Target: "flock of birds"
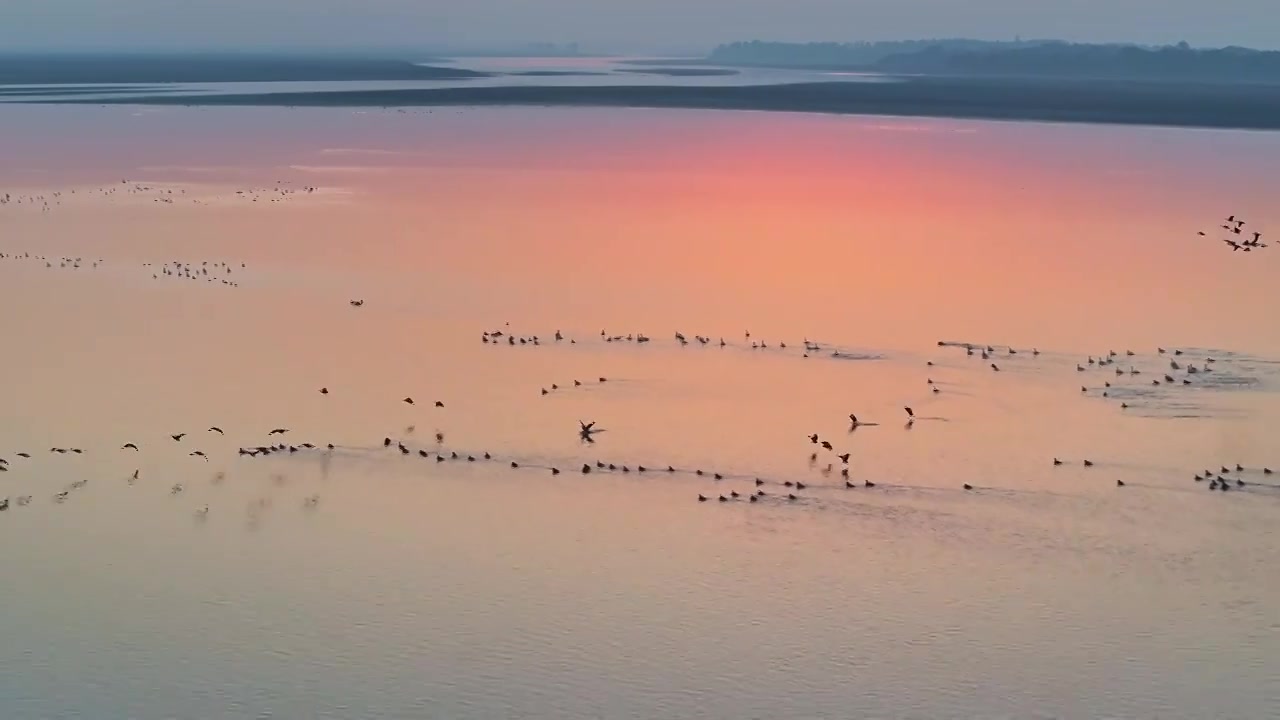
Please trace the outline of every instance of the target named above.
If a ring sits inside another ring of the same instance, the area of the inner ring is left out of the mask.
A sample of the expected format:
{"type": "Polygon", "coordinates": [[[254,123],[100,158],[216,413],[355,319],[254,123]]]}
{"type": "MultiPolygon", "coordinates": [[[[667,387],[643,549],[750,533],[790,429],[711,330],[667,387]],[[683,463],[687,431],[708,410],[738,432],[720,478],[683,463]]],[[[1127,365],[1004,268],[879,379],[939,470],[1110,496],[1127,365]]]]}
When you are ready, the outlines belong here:
{"type": "MultiPolygon", "coordinates": [[[[239,281],[231,279],[237,264],[224,261],[179,261],[175,260],[157,265],[149,262],[141,263],[141,268],[151,273],[152,280],[186,280],[209,283],[232,288],[239,287],[239,281]]],[[[77,256],[45,256],[28,252],[18,253],[0,252],[0,260],[8,260],[14,262],[24,262],[43,263],[44,268],[76,271],[82,269],[98,269],[106,266],[106,261],[101,258],[95,260],[77,256]]],[[[248,266],[242,262],[237,267],[242,270],[248,266]]]]}
{"type": "MultiPolygon", "coordinates": [[[[120,184],[30,193],[0,193],[0,207],[35,208],[46,213],[74,199],[104,199],[109,202],[128,200],[151,199],[154,203],[171,204],[182,202],[198,205],[208,205],[230,200],[249,202],[281,203],[320,191],[316,186],[297,186],[287,181],[277,181],[274,187],[237,189],[225,192],[194,191],[189,196],[186,188],[169,188],[121,179],[120,184]]],[[[155,280],[177,280],[206,283],[234,289],[240,286],[239,277],[234,275],[235,270],[246,270],[246,263],[221,260],[192,261],[172,260],[164,263],[141,263],[140,267],[155,280]]],[[[28,252],[0,253],[0,260],[40,263],[47,269],[75,270],[104,268],[108,265],[103,258],[90,259],[82,256],[49,256],[28,252]]]]}
{"type": "MultiPolygon", "coordinates": [[[[1233,214],[1226,218],[1220,229],[1228,234],[1219,240],[1230,248],[1234,252],[1251,252],[1256,249],[1264,249],[1269,246],[1261,241],[1262,232],[1258,231],[1245,231],[1246,220],[1239,219],[1233,214]]],[[[1207,233],[1199,230],[1198,235],[1202,237],[1207,237],[1207,233]]]]}
{"type": "Polygon", "coordinates": [[[16,209],[35,209],[43,213],[50,212],[67,202],[86,198],[111,202],[149,200],[154,204],[176,204],[209,205],[230,201],[249,203],[283,203],[320,191],[316,186],[300,185],[282,180],[276,181],[275,186],[242,188],[225,193],[216,193],[204,188],[188,193],[186,187],[167,187],[123,179],[117,184],[94,187],[78,187],[67,190],[53,190],[31,193],[0,193],[0,208],[11,206],[16,209]]]}
{"type": "MultiPolygon", "coordinates": [[[[540,470],[556,476],[569,469],[583,474],[600,473],[687,475],[708,479],[720,486],[726,481],[751,480],[751,487],[740,490],[736,488],[711,494],[697,493],[697,502],[759,502],[775,499],[790,503],[805,499],[801,492],[812,487],[831,489],[825,482],[817,485],[799,480],[781,480],[742,476],[714,470],[678,468],[673,465],[647,465],[640,463],[585,461],[568,467],[524,462],[511,458],[503,460],[512,470],[540,470]]],[[[853,450],[837,448],[834,441],[814,433],[806,438],[815,449],[809,454],[809,464],[825,478],[839,468],[840,488],[847,490],[877,488],[878,484],[869,478],[852,476],[853,450]]],[[[286,442],[291,429],[278,426],[265,432],[266,442],[238,446],[235,454],[242,458],[257,458],[353,450],[333,443],[286,442]]],[[[441,463],[454,462],[471,463],[500,461],[494,453],[444,449],[445,433],[436,431],[434,446],[416,447],[386,435],[379,445],[383,450],[441,463]]],[[[1242,489],[1257,483],[1244,481],[1245,466],[1236,463],[1194,473],[1195,482],[1206,482],[1210,490],[1242,489]]],[[[989,360],[999,352],[1007,357],[1020,354],[1016,348],[942,342],[937,345],[962,348],[967,355],[989,360]]],[[[580,421],[576,432],[585,445],[595,444],[595,436],[606,431],[594,422],[580,421]]],[[[31,452],[14,452],[14,462],[0,456],[0,473],[34,462],[31,452]]],[[[51,496],[54,503],[63,503],[88,484],[88,479],[75,481],[51,496]]],[[[0,498],[0,511],[31,505],[32,495],[0,498]]],[[[190,447],[192,438],[189,432],[177,432],[158,442],[190,447]]],[[[876,427],[882,423],[864,420],[854,413],[848,415],[849,433],[864,427],[876,427]]],[[[1089,358],[1089,365],[1100,367],[1114,365],[1119,354],[1112,351],[1097,359],[1089,358]]],[[[911,406],[903,406],[908,431],[920,420],[939,419],[919,416],[911,406]]],[[[56,455],[84,455],[84,448],[53,446],[48,451],[56,455]]],[[[483,332],[486,343],[513,337],[505,330],[483,332]]],[[[131,440],[119,446],[119,452],[142,453],[144,445],[131,440]]],[[[200,448],[192,448],[186,456],[208,464],[211,455],[200,448]]],[[[320,496],[315,494],[303,498],[303,508],[318,507],[320,496]]],[[[227,433],[217,425],[208,427],[205,434],[222,438],[227,433]]],[[[1182,357],[1183,351],[1158,348],[1158,356],[1182,357]]],[[[187,487],[180,481],[169,488],[170,495],[181,495],[187,487]]],[[[196,518],[206,519],[210,511],[206,504],[195,510],[196,518]]],[[[413,406],[420,404],[411,395],[400,399],[402,405],[413,406]]],[[[965,482],[960,487],[967,492],[980,492],[981,488],[965,482]]],[[[139,480],[141,471],[136,470],[127,478],[130,486],[139,480]]],[[[926,381],[933,394],[940,390],[931,377],[926,381]]],[[[327,386],[316,391],[324,397],[333,394],[327,386]]],[[[1041,353],[1034,348],[1022,354],[1037,358],[1041,353]]],[[[445,409],[444,400],[433,401],[434,409],[445,409]]],[[[1095,467],[1094,461],[1085,458],[1081,464],[1086,468],[1095,467]]],[[[1273,469],[1266,467],[1259,469],[1263,476],[1273,475],[1273,469]]],[[[1063,460],[1054,457],[1053,466],[1065,465],[1063,460]]],[[[563,334],[556,331],[554,338],[565,341],[563,334]]],[[[605,333],[605,342],[619,341],[605,333]]],[[[1116,479],[1115,486],[1125,487],[1125,481],[1116,479]]],[[[595,382],[608,383],[608,378],[601,376],[595,382]]],[[[1132,358],[1137,354],[1126,350],[1125,357],[1132,358]]],[[[806,339],[805,348],[817,347],[806,339]]],[[[363,302],[352,302],[353,307],[363,307],[363,302]]],[[[222,470],[215,477],[220,480],[226,473],[222,470]]],[[[1206,367],[1213,364],[1212,358],[1205,360],[1206,367]]],[[[574,380],[574,388],[584,383],[574,380]]],[[[405,429],[413,434],[414,425],[405,429]]],[[[550,391],[561,389],[553,384],[550,391]]]]}
{"type": "MultiPolygon", "coordinates": [[[[699,502],[740,500],[756,503],[776,497],[785,502],[797,502],[811,485],[799,480],[772,480],[756,476],[748,478],[714,470],[679,469],[673,465],[650,465],[593,460],[572,463],[562,469],[588,474],[595,472],[686,474],[715,481],[750,479],[751,488],[696,496],[699,502]]],[[[814,433],[806,438],[815,448],[809,455],[810,466],[827,478],[838,467],[843,489],[876,488],[878,483],[866,478],[855,479],[851,473],[852,451],[838,449],[833,441],[814,433]]],[[[284,442],[291,429],[279,426],[266,432],[266,442],[238,446],[239,458],[258,458],[305,453],[332,453],[352,448],[331,443],[284,442]]],[[[153,270],[153,277],[201,280],[233,286],[234,264],[224,261],[172,262],[142,265],[153,270]]],[[[415,447],[385,435],[381,449],[437,462],[487,462],[499,459],[492,452],[468,452],[444,449],[444,432],[436,431],[434,447],[415,447]]],[[[1184,350],[1157,348],[1157,356],[1168,359],[1168,369],[1152,380],[1152,385],[1191,386],[1194,376],[1214,372],[1215,358],[1206,356],[1197,362],[1184,357],[1184,350]]],[[[992,372],[1001,372],[1000,362],[1041,357],[1040,349],[939,341],[938,347],[962,349],[966,356],[988,364],[992,372]]],[[[753,336],[744,330],[742,344],[730,343],[720,336],[674,332],[672,338],[679,348],[690,346],[760,350],[788,350],[786,341],[769,342],[753,336]]],[[[1235,463],[1213,470],[1196,471],[1193,479],[1218,492],[1249,487],[1243,464],[1235,463]]],[[[1127,369],[1117,364],[1122,354],[1110,351],[1076,364],[1076,372],[1113,367],[1116,377],[1133,377],[1143,374],[1133,363],[1137,354],[1126,349],[1127,369]]],[[[28,253],[0,253],[0,259],[44,262],[46,267],[66,269],[97,268],[105,261],[66,256],[54,258],[28,253]]],[[[513,334],[509,323],[501,329],[482,331],[481,342],[488,345],[537,346],[543,344],[542,336],[513,334]]],[[[865,359],[871,356],[823,345],[805,337],[794,352],[805,358],[827,351],[829,357],[865,359]]],[[[647,345],[654,340],[645,333],[612,334],[601,329],[600,342],[647,345]]],[[[584,445],[594,445],[596,435],[606,431],[594,422],[580,421],[577,433],[584,445]]],[[[556,476],[563,472],[559,465],[530,464],[514,458],[504,460],[511,469],[538,469],[556,476]]],[[[3,198],[3,203],[58,203],[61,193],[3,198]]],[[[14,452],[14,462],[0,456],[0,474],[34,461],[31,452],[14,452]]],[[[0,511],[29,506],[34,499],[30,494],[0,498],[0,511]]],[[[79,479],[52,496],[54,503],[63,503],[89,482],[79,479]]],[[[919,420],[942,419],[919,416],[911,406],[904,406],[907,431],[919,420]]],[[[539,390],[545,396],[569,387],[582,387],[584,382],[575,378],[570,386],[553,383],[539,390]]],[[[864,421],[852,413],[848,416],[850,432],[881,423],[864,421]]],[[[84,448],[54,446],[48,452],[57,455],[84,455],[84,448]]],[[[1236,249],[1266,248],[1255,232],[1253,239],[1238,241],[1236,249]]],[[[550,344],[579,344],[557,329],[550,337],[550,344]]],[[[1245,223],[1231,216],[1223,227],[1240,236],[1245,223]]],[[[144,447],[134,440],[119,445],[120,452],[141,453],[144,447]]],[[[210,462],[210,453],[194,447],[186,454],[197,461],[210,462]]],[[[171,433],[167,441],[180,445],[188,442],[188,432],[171,433]]],[[[147,192],[149,186],[122,184],[125,193],[147,192]]],[[[931,376],[925,381],[931,394],[943,392],[931,376]]],[[[320,500],[318,494],[304,498],[304,507],[316,507],[320,500]]],[[[169,487],[172,495],[182,495],[186,486],[180,482],[169,487]]],[[[220,437],[226,434],[220,426],[210,426],[206,432],[220,437]]],[[[1113,382],[1105,381],[1101,396],[1109,398],[1113,382]]],[[[364,308],[364,299],[350,299],[351,308],[364,308]]],[[[410,407],[419,404],[409,395],[399,402],[410,407]]],[[[130,485],[139,480],[141,471],[135,470],[128,479],[130,485]]],[[[208,517],[208,505],[196,510],[199,518],[208,517]]],[[[964,482],[963,491],[977,491],[982,489],[964,482]]],[[[117,187],[98,190],[108,196],[118,191],[117,187]]],[[[317,390],[322,397],[332,394],[327,386],[317,390]]],[[[594,384],[607,384],[609,378],[599,375],[594,384]]],[[[436,400],[433,407],[443,410],[445,402],[436,400]]],[[[1094,461],[1085,459],[1082,466],[1094,468],[1094,461]]],[[[1268,477],[1274,472],[1267,466],[1260,471],[1268,477]]],[[[1125,487],[1124,481],[1116,479],[1116,487],[1125,487]]],[[[1055,467],[1065,463],[1053,458],[1055,467]]]]}

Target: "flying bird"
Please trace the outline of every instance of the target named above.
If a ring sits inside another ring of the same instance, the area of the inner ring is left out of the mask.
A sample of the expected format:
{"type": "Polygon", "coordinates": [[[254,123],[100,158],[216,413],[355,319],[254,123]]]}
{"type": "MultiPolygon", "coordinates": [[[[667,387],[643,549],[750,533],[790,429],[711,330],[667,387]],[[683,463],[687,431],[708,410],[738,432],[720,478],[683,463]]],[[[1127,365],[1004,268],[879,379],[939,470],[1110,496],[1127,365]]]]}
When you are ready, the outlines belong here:
{"type": "Polygon", "coordinates": [[[208,432],[216,432],[221,435],[225,434],[223,430],[217,426],[213,426],[208,429],[208,432]]]}
{"type": "Polygon", "coordinates": [[[185,437],[186,433],[178,433],[180,434],[171,435],[171,438],[175,441],[181,441],[185,437]]]}
{"type": "Polygon", "coordinates": [[[131,449],[137,451],[139,449],[137,445],[133,443],[127,443],[120,449],[131,449]]]}
{"type": "Polygon", "coordinates": [[[289,430],[284,428],[277,428],[272,430],[267,434],[272,435],[278,435],[276,434],[282,435],[289,432],[289,430]]]}

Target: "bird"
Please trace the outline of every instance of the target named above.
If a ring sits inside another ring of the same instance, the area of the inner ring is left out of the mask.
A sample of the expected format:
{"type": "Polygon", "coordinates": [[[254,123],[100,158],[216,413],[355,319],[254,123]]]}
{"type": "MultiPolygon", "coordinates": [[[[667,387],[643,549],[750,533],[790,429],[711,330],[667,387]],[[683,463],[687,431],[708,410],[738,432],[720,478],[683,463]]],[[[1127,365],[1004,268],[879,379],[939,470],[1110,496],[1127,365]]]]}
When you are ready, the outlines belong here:
{"type": "Polygon", "coordinates": [[[219,434],[225,434],[223,430],[218,427],[214,426],[209,428],[208,432],[216,432],[219,434]]]}
{"type": "Polygon", "coordinates": [[[201,451],[197,450],[189,453],[190,456],[194,456],[203,458],[208,463],[208,457],[201,451]]]}
{"type": "Polygon", "coordinates": [[[178,433],[180,434],[171,435],[171,438],[175,441],[181,441],[185,437],[186,433],[178,433]]]}
{"type": "Polygon", "coordinates": [[[1093,466],[1093,462],[1087,459],[1083,461],[1083,465],[1086,467],[1091,467],[1093,466]]]}
{"type": "Polygon", "coordinates": [[[320,394],[325,395],[329,394],[329,391],[327,387],[323,387],[319,390],[320,394]]]}
{"type": "Polygon", "coordinates": [[[864,487],[871,488],[872,488],[876,486],[874,482],[865,479],[864,483],[864,487]]]}
{"type": "Polygon", "coordinates": [[[967,491],[969,490],[973,490],[973,486],[967,483],[963,484],[963,489],[967,491]]]}
{"type": "Polygon", "coordinates": [[[443,402],[444,401],[436,401],[435,403],[435,407],[438,408],[444,408],[445,406],[443,402]]]}
{"type": "Polygon", "coordinates": [[[1055,457],[1053,460],[1053,464],[1054,466],[1058,466],[1063,464],[1063,461],[1055,457]]]}
{"type": "Polygon", "coordinates": [[[910,420],[914,420],[915,418],[913,409],[910,407],[903,407],[910,420]]]}
{"type": "Polygon", "coordinates": [[[850,456],[850,453],[845,453],[836,456],[845,464],[848,464],[850,456]]]}
{"type": "Polygon", "coordinates": [[[1124,487],[1125,485],[1124,481],[1122,480],[1117,479],[1116,482],[1117,487],[1124,487]]]}
{"type": "MultiPolygon", "coordinates": [[[[699,493],[698,497],[698,501],[701,502],[705,502],[707,501],[707,497],[699,493]]],[[[586,468],[586,466],[583,467],[586,468]]]]}
{"type": "Polygon", "coordinates": [[[289,430],[285,428],[275,428],[268,433],[268,435],[281,435],[285,434],[289,432],[289,430]]]}
{"type": "Polygon", "coordinates": [[[137,445],[133,443],[127,443],[120,449],[131,449],[138,452],[139,449],[137,445]]]}
{"type": "Polygon", "coordinates": [[[406,397],[401,401],[406,404],[412,405],[414,404],[414,400],[410,397],[406,397]]]}
{"type": "Polygon", "coordinates": [[[830,442],[828,441],[823,441],[821,444],[822,447],[827,450],[832,450],[833,448],[830,442]]]}

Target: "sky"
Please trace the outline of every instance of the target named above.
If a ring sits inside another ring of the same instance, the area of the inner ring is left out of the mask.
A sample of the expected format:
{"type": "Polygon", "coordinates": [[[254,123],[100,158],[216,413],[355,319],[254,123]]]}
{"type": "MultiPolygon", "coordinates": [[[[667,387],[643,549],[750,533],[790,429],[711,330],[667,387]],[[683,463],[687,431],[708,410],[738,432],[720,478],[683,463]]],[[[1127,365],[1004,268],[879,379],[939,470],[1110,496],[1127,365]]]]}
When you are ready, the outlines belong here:
{"type": "Polygon", "coordinates": [[[143,49],[247,47],[368,48],[372,47],[473,48],[511,47],[531,42],[578,43],[585,50],[600,52],[702,53],[720,43],[738,40],[829,41],[963,37],[990,39],[1034,38],[1162,44],[1185,40],[1196,46],[1238,45],[1280,49],[1280,7],[1275,0],[869,0],[0,0],[0,48],[132,48],[143,49]]]}

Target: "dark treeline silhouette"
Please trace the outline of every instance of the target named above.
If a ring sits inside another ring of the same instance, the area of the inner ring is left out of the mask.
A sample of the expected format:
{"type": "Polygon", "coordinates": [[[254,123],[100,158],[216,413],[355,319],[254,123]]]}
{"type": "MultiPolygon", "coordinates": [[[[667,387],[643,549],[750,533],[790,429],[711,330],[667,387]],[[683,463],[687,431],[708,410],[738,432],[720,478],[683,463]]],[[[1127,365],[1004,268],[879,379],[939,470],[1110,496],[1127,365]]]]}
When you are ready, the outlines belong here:
{"type": "Polygon", "coordinates": [[[913,40],[840,43],[830,42],[795,43],[758,41],[739,42],[718,46],[707,58],[713,62],[732,65],[840,69],[872,69],[881,61],[893,55],[921,52],[935,47],[949,50],[976,50],[994,47],[1026,46],[1049,41],[1036,41],[1009,43],[962,39],[923,39],[913,40]]]}
{"type": "Polygon", "coordinates": [[[913,74],[1024,77],[1047,77],[1222,82],[1280,82],[1280,52],[1231,47],[1216,49],[1195,49],[1184,43],[1172,46],[1152,47],[1125,45],[1078,44],[1046,40],[1003,42],[963,40],[925,40],[913,41],[862,43],[818,43],[802,44],[755,42],[736,43],[719,47],[708,56],[710,61],[723,64],[834,69],[913,74]]]}

